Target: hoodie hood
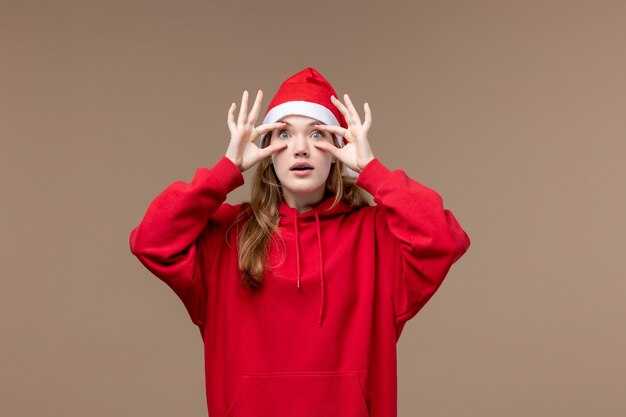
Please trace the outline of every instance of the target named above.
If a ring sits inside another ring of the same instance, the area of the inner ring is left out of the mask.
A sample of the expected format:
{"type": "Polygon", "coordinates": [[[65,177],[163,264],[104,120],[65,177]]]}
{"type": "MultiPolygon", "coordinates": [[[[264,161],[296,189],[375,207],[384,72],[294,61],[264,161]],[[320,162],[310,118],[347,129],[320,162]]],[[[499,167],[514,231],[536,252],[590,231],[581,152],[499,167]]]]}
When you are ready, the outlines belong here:
{"type": "Polygon", "coordinates": [[[320,218],[330,218],[353,211],[356,208],[344,200],[340,200],[335,206],[332,206],[335,199],[334,195],[325,198],[315,207],[305,212],[300,213],[294,208],[290,207],[284,199],[282,199],[279,206],[280,220],[280,225],[287,227],[293,227],[296,247],[295,249],[296,255],[297,277],[296,286],[300,288],[301,269],[300,262],[299,224],[303,222],[315,221],[320,256],[319,261],[320,266],[319,271],[320,286],[321,290],[320,301],[319,326],[322,324],[325,302],[324,262],[324,250],[321,237],[322,229],[320,222],[320,218]]]}

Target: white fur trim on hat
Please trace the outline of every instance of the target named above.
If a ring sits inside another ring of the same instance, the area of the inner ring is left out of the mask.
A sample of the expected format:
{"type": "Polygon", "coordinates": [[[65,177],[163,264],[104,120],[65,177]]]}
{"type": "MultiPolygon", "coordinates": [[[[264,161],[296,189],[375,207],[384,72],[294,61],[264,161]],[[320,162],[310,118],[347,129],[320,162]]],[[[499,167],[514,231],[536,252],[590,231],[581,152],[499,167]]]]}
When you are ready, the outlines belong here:
{"type": "MultiPolygon", "coordinates": [[[[310,117],[318,120],[327,125],[341,126],[333,113],[329,109],[322,105],[316,103],[305,101],[290,101],[278,105],[274,107],[268,112],[263,121],[263,124],[272,123],[277,121],[285,116],[292,115],[301,115],[310,117]]],[[[338,135],[337,136],[339,147],[343,147],[343,137],[338,135]]],[[[262,146],[266,133],[260,137],[260,146],[262,146]]]]}

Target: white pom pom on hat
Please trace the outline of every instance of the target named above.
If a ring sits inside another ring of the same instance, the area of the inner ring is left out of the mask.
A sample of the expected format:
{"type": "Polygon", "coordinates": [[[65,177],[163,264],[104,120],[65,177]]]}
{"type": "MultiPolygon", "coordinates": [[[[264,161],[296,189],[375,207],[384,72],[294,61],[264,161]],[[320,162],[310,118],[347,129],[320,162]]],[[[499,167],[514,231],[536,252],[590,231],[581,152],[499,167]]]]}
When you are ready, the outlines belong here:
{"type": "MultiPolygon", "coordinates": [[[[343,115],[331,100],[331,95],[337,97],[335,90],[327,80],[313,67],[307,67],[283,81],[276,94],[268,105],[262,124],[273,123],[288,115],[302,115],[316,119],[327,125],[349,128],[343,115]]],[[[354,178],[358,177],[358,173],[344,165],[344,174],[354,178]]],[[[337,135],[339,147],[343,147],[347,142],[342,136],[337,135]]],[[[259,137],[259,147],[263,147],[263,142],[269,132],[259,137]]]]}

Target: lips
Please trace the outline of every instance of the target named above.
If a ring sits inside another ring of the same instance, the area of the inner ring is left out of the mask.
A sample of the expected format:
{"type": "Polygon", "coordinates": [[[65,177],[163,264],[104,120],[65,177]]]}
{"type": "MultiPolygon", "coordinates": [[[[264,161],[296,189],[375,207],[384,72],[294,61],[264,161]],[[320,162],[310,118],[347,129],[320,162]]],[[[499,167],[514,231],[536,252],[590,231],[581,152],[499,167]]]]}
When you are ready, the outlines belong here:
{"type": "Polygon", "coordinates": [[[299,162],[301,163],[297,163],[291,166],[290,170],[298,170],[300,171],[305,170],[309,169],[308,170],[314,169],[310,164],[303,162],[299,162]]]}

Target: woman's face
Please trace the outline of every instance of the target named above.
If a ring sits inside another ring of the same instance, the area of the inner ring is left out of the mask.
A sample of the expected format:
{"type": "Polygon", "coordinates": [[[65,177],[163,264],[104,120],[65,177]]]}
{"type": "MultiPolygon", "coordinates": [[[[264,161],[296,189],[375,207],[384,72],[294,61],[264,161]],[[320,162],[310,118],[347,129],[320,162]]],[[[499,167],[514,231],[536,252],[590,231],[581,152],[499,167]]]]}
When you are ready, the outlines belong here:
{"type": "Polygon", "coordinates": [[[270,156],[284,193],[301,196],[313,193],[320,197],[324,194],[325,183],[329,175],[332,164],[335,160],[334,156],[327,152],[314,146],[313,142],[324,141],[334,146],[333,138],[330,133],[317,130],[313,124],[322,122],[309,117],[298,115],[289,115],[278,120],[287,123],[284,127],[272,131],[270,143],[286,142],[288,146],[270,156]],[[313,169],[297,171],[290,168],[297,163],[308,163],[313,169]]]}

